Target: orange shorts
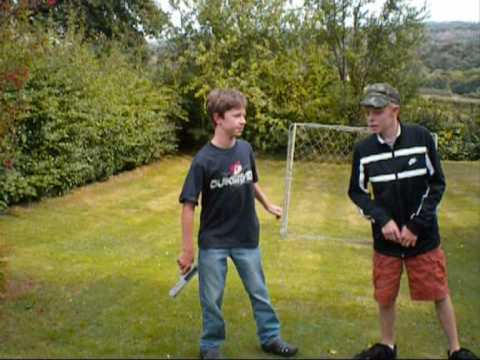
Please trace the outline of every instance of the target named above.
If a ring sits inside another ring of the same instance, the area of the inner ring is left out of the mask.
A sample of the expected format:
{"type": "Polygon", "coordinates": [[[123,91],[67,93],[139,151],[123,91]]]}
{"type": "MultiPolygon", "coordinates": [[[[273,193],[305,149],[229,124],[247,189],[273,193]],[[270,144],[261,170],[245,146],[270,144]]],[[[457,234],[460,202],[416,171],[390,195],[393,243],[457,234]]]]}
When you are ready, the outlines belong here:
{"type": "Polygon", "coordinates": [[[404,262],[407,271],[410,291],[411,300],[432,301],[444,299],[449,293],[446,266],[446,261],[444,251],[439,247],[423,254],[403,259],[396,257],[383,255],[375,251],[373,258],[373,270],[374,298],[378,303],[386,305],[393,303],[398,295],[403,267],[404,262]]]}

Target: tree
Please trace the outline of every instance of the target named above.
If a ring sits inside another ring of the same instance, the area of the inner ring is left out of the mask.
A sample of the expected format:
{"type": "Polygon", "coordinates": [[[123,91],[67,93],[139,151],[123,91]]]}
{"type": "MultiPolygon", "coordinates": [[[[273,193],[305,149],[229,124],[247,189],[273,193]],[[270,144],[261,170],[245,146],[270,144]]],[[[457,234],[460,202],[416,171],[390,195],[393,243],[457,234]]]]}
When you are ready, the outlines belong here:
{"type": "Polygon", "coordinates": [[[9,16],[21,14],[24,9],[29,9],[31,20],[46,21],[50,16],[60,32],[65,33],[68,29],[69,21],[69,13],[73,11],[80,15],[84,21],[83,25],[86,37],[91,38],[101,34],[109,40],[120,40],[128,45],[136,45],[144,43],[146,36],[159,36],[168,23],[168,16],[157,6],[153,0],[91,0],[87,1],[81,0],[32,0],[26,1],[4,0],[1,9],[3,14],[9,16]]]}
{"type": "Polygon", "coordinates": [[[309,40],[300,35],[302,24],[296,13],[286,9],[284,0],[195,0],[178,4],[182,14],[182,23],[169,43],[160,48],[159,65],[163,73],[170,77],[184,97],[184,102],[189,111],[190,122],[185,135],[203,142],[211,132],[205,108],[205,103],[208,92],[215,87],[235,87],[244,92],[249,98],[248,118],[250,123],[244,135],[260,150],[274,150],[286,145],[289,122],[327,120],[333,100],[328,89],[334,79],[325,62],[325,48],[321,46],[312,46],[309,40]]]}
{"type": "Polygon", "coordinates": [[[285,134],[291,121],[358,124],[361,118],[359,100],[366,83],[387,81],[399,88],[405,101],[413,95],[417,87],[417,46],[422,38],[422,9],[418,10],[408,5],[407,0],[386,0],[378,15],[369,9],[374,0],[305,0],[303,6],[294,7],[288,0],[180,0],[171,2],[181,14],[181,25],[172,32],[172,37],[160,46],[158,54],[160,73],[175,85],[183,97],[190,119],[186,132],[191,132],[195,140],[203,141],[209,132],[205,106],[206,95],[213,87],[222,86],[236,87],[246,93],[249,99],[249,124],[245,136],[262,150],[273,150],[285,145],[285,134]]]}
{"type": "MultiPolygon", "coordinates": [[[[385,0],[379,14],[374,13],[369,9],[374,0],[306,0],[305,5],[311,15],[306,19],[312,23],[309,27],[320,33],[317,37],[319,42],[326,42],[330,51],[330,63],[336,70],[339,80],[342,84],[344,95],[350,96],[351,104],[357,104],[364,87],[369,83],[385,81],[393,83],[401,92],[403,97],[407,99],[413,96],[418,85],[415,74],[418,65],[416,51],[423,38],[423,20],[425,9],[417,9],[411,6],[404,0],[385,0]]],[[[359,117],[359,109],[357,105],[353,109],[347,110],[351,123],[355,123],[359,117]]]]}

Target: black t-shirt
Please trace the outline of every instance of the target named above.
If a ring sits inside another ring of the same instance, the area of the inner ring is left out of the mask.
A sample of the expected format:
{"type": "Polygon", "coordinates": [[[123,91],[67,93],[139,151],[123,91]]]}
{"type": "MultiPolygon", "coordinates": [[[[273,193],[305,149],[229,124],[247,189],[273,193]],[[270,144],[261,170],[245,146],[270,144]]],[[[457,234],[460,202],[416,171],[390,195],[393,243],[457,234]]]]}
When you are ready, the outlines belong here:
{"type": "Polygon", "coordinates": [[[196,155],[193,160],[179,199],[181,203],[190,202],[198,205],[198,197],[201,192],[201,210],[198,243],[200,248],[254,248],[258,246],[259,232],[259,224],[255,209],[255,200],[254,183],[258,181],[253,150],[248,142],[237,139],[233,148],[225,149],[217,147],[211,143],[206,144],[196,155]]]}

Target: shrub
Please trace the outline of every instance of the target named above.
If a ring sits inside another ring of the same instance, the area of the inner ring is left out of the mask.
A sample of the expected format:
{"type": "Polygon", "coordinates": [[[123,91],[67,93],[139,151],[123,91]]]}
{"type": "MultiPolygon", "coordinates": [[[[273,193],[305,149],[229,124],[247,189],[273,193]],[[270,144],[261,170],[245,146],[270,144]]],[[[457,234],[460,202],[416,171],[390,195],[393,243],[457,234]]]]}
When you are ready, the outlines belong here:
{"type": "Polygon", "coordinates": [[[0,100],[5,111],[1,117],[2,132],[0,140],[0,206],[64,193],[75,187],[97,180],[102,180],[118,172],[151,162],[176,149],[175,122],[181,114],[177,99],[173,92],[165,86],[155,85],[142,68],[133,64],[114,46],[103,52],[94,51],[92,44],[83,42],[81,34],[70,31],[66,36],[61,37],[43,27],[24,29],[20,32],[15,31],[20,24],[12,23],[10,28],[0,30],[2,34],[1,53],[8,54],[7,58],[18,57],[13,68],[10,62],[0,62],[0,72],[2,76],[0,100]],[[23,34],[18,42],[18,33],[23,34]]]}

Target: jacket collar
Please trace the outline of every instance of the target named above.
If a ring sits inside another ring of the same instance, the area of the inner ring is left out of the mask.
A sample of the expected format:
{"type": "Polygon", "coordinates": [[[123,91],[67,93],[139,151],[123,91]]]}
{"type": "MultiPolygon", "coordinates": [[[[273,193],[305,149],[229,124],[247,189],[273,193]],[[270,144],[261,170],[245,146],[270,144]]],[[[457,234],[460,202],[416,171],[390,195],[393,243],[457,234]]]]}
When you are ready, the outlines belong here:
{"type": "MultiPolygon", "coordinates": [[[[400,137],[402,130],[402,125],[399,121],[399,124],[397,132],[394,143],[395,143],[398,138],[400,137]]],[[[378,140],[380,144],[387,144],[384,139],[379,135],[381,134],[377,134],[377,140],[378,140]]]]}

